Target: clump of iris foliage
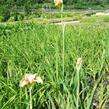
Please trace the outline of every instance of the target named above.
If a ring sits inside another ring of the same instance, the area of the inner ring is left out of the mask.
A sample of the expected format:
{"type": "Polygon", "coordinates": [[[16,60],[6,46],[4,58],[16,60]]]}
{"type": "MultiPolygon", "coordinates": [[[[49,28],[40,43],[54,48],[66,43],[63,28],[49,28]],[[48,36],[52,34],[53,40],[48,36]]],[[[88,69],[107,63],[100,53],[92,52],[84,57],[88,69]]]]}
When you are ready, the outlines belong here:
{"type": "Polygon", "coordinates": [[[109,24],[106,22],[95,22],[97,23],[92,22],[88,23],[88,20],[86,23],[82,23],[71,25],[65,25],[65,57],[64,62],[65,60],[64,73],[62,69],[63,68],[62,63],[62,30],[61,26],[57,25],[47,24],[41,24],[34,22],[18,22],[10,24],[4,23],[6,24],[0,24],[0,109],[28,109],[29,105],[28,88],[19,88],[19,82],[24,74],[29,72],[36,73],[42,77],[44,81],[44,83],[40,85],[34,85],[32,93],[33,107],[35,109],[76,109],[76,105],[77,101],[76,99],[77,93],[77,78],[76,65],[76,61],[78,57],[82,57],[82,67],[79,73],[80,79],[80,90],[78,94],[79,96],[79,108],[84,109],[91,109],[95,106],[98,106],[102,108],[107,106],[108,102],[109,89],[109,85],[107,84],[109,75],[108,76],[109,69],[108,46],[109,24]]]}

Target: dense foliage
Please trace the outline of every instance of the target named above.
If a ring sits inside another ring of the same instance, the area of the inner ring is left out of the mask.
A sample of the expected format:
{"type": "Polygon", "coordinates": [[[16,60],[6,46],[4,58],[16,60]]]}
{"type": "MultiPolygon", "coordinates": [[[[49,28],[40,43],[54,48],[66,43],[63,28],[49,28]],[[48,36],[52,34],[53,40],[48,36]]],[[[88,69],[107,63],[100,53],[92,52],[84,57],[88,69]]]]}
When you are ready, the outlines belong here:
{"type": "MultiPolygon", "coordinates": [[[[0,23],[0,109],[29,109],[29,105],[32,104],[33,109],[93,109],[109,109],[109,29],[109,16],[95,16],[94,12],[90,14],[85,12],[85,11],[65,12],[61,15],[57,10],[51,13],[52,9],[57,8],[53,6],[53,1],[29,0],[0,0],[0,21],[19,21],[17,22],[12,22],[0,23]],[[37,74],[43,79],[44,83],[42,84],[34,84],[30,98],[29,91],[27,87],[20,87],[19,83],[25,73],[37,74]],[[53,19],[58,20],[66,19],[72,22],[68,25],[66,24],[61,26],[62,21],[60,25],[53,24],[49,21],[53,21],[53,19]],[[77,62],[78,57],[82,59],[81,67],[77,71],[77,62]],[[39,19],[26,20],[24,19],[32,16],[41,18],[39,19]],[[80,22],[74,24],[73,20],[80,21],[80,22]],[[51,10],[50,12],[44,10],[47,8],[51,10]],[[46,15],[46,19],[42,17],[46,15]],[[71,17],[71,20],[67,19],[71,17]],[[30,103],[31,99],[33,103],[30,103]],[[19,20],[24,20],[26,21],[20,21],[19,20]]],[[[80,0],[67,0],[63,2],[67,5],[65,5],[65,9],[72,8],[88,8],[96,6],[105,7],[105,5],[108,5],[108,1],[104,0],[90,0],[86,1],[80,0]]]]}
{"type": "MultiPolygon", "coordinates": [[[[22,2],[23,4],[28,2],[31,3],[42,3],[49,2],[53,2],[53,0],[1,0],[0,2],[1,4],[14,3],[20,5],[18,4],[22,5],[22,2]]],[[[109,3],[109,0],[64,0],[64,3],[70,4],[71,3],[87,3],[88,2],[98,4],[103,4],[101,3],[105,4],[103,3],[109,3]]]]}
{"type": "MultiPolygon", "coordinates": [[[[29,103],[28,88],[19,88],[19,82],[22,78],[26,71],[27,72],[36,73],[42,77],[45,83],[41,85],[35,85],[32,92],[33,108],[34,109],[76,109],[77,100],[77,94],[80,95],[79,99],[79,103],[80,109],[94,109],[93,103],[99,103],[96,105],[103,109],[109,109],[107,108],[103,108],[107,106],[109,94],[109,85],[105,83],[109,81],[109,74],[108,76],[109,66],[108,68],[109,63],[108,59],[105,54],[107,54],[107,49],[105,52],[106,42],[107,37],[108,39],[109,30],[108,32],[109,25],[102,21],[102,23],[99,22],[88,22],[91,20],[89,18],[87,23],[72,26],[66,26],[65,31],[65,69],[63,73],[62,66],[62,30],[60,26],[52,25],[43,25],[32,23],[17,22],[12,24],[0,24],[0,84],[0,109],[28,109],[29,103]],[[77,73],[75,68],[77,57],[82,57],[83,61],[82,67],[80,73],[80,92],[77,93],[77,73]]],[[[94,21],[95,18],[92,18],[94,21]]]]}
{"type": "MultiPolygon", "coordinates": [[[[0,3],[0,5],[5,5],[3,4],[7,5],[5,4],[9,5],[13,5],[11,6],[15,5],[19,6],[23,6],[29,4],[27,5],[38,3],[36,4],[45,3],[49,3],[54,1],[52,0],[1,0],[0,3]]],[[[109,0],[64,0],[64,3],[69,5],[78,3],[79,4],[90,4],[88,3],[95,5],[103,5],[109,3],[109,0]]]]}
{"type": "MultiPolygon", "coordinates": [[[[51,9],[49,10],[56,8],[55,6],[54,8],[53,0],[0,0],[0,21],[8,21],[10,18],[11,22],[12,20],[17,21],[25,19],[25,15],[26,16],[30,15],[29,16],[34,14],[35,17],[40,17],[42,10],[43,9],[51,9]]],[[[109,0],[64,0],[64,5],[65,3],[64,9],[75,9],[73,8],[80,9],[104,9],[108,8],[109,2],[109,0]]]]}

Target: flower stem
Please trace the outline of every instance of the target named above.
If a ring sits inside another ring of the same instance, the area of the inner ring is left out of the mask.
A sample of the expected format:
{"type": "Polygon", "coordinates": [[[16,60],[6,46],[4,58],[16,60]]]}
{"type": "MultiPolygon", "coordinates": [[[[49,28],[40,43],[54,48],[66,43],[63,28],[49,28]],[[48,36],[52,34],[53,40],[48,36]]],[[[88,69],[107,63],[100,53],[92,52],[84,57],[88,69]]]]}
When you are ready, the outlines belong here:
{"type": "Polygon", "coordinates": [[[62,29],[62,65],[63,77],[63,79],[65,75],[64,72],[64,68],[65,70],[64,66],[65,62],[63,61],[65,61],[64,57],[65,53],[65,42],[64,44],[65,40],[65,25],[63,21],[63,4],[61,7],[61,17],[62,29]]]}
{"type": "Polygon", "coordinates": [[[29,90],[30,100],[30,109],[32,109],[32,88],[30,86],[29,90]]]}
{"type": "Polygon", "coordinates": [[[76,109],[79,109],[79,95],[80,83],[80,78],[79,71],[77,71],[77,104],[76,102],[77,106],[76,104],[76,109]]]}

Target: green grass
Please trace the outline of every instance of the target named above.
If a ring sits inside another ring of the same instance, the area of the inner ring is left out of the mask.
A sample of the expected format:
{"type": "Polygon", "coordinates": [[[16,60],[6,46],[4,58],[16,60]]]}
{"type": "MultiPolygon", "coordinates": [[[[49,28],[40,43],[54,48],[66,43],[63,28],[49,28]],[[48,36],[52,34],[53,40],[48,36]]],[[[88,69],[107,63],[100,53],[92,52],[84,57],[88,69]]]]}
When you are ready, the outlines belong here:
{"type": "Polygon", "coordinates": [[[103,88],[100,84],[104,84],[108,70],[108,66],[109,62],[107,52],[108,46],[106,46],[108,37],[109,31],[108,32],[109,24],[107,23],[93,22],[81,23],[77,25],[67,25],[65,28],[65,41],[64,45],[65,49],[64,59],[65,63],[64,70],[64,76],[63,74],[62,55],[63,57],[62,50],[63,45],[62,34],[62,30],[61,26],[52,25],[46,24],[48,23],[42,24],[34,22],[18,22],[11,24],[7,23],[3,24],[0,24],[0,109],[29,109],[29,101],[28,88],[19,88],[19,82],[24,74],[28,72],[31,73],[36,73],[42,77],[45,83],[41,85],[35,85],[32,92],[33,108],[36,109],[76,109],[77,101],[77,92],[79,94],[78,103],[79,109],[91,109],[95,100],[99,102],[98,105],[101,106],[102,101],[105,106],[107,101],[109,92],[106,90],[108,86],[103,88]],[[82,57],[83,61],[82,67],[79,73],[79,85],[80,83],[79,93],[78,91],[78,81],[76,69],[76,60],[80,57],[82,57]],[[105,98],[104,102],[97,98],[98,93],[101,98],[105,98]],[[96,90],[97,88],[102,89],[106,89],[101,95],[100,90],[96,90]]]}

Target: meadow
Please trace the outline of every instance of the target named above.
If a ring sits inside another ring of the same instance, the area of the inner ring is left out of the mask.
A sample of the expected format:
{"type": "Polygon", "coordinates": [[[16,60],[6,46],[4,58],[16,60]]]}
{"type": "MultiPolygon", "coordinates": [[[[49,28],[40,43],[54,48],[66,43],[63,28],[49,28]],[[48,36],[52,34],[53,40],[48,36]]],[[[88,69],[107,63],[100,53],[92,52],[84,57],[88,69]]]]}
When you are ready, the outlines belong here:
{"type": "Polygon", "coordinates": [[[24,88],[19,87],[19,83],[25,73],[30,73],[37,74],[41,76],[43,80],[43,84],[36,84],[33,86],[32,93],[33,109],[108,109],[109,105],[109,66],[109,45],[108,41],[109,33],[109,21],[107,15],[102,17],[84,17],[81,22],[77,24],[65,25],[64,36],[64,71],[63,68],[63,33],[61,25],[48,24],[47,22],[28,21],[24,21],[9,23],[1,23],[0,26],[0,109],[29,109],[29,92],[27,87],[22,87],[24,88]],[[82,64],[79,74],[76,70],[76,63],[78,58],[82,57],[82,64]],[[79,78],[79,83],[77,82],[79,78]]]}

